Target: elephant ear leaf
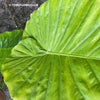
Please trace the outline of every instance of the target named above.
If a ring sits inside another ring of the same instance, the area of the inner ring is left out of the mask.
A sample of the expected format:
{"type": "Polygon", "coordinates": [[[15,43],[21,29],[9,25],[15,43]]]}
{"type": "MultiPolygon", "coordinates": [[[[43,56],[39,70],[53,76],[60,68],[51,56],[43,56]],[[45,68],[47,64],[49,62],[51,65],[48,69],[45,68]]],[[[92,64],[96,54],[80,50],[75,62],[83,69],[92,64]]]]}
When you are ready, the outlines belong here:
{"type": "Polygon", "coordinates": [[[100,0],[49,0],[43,4],[40,8],[32,13],[29,21],[27,22],[23,36],[23,40],[19,42],[17,46],[13,48],[11,55],[4,63],[2,67],[2,72],[11,95],[14,100],[100,100],[100,0]]]}

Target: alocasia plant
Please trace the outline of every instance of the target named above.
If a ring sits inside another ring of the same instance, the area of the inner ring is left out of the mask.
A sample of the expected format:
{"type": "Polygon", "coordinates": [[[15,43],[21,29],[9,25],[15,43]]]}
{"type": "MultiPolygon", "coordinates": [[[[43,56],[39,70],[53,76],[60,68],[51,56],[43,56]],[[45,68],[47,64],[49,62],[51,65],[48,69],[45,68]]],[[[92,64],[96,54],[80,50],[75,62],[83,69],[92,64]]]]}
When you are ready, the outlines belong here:
{"type": "MultiPolygon", "coordinates": [[[[12,47],[13,48],[16,44],[17,46],[17,43],[21,40],[23,32],[23,30],[15,30],[11,32],[5,32],[1,34],[0,35],[0,68],[1,70],[1,66],[6,57],[10,55],[12,47]]],[[[2,88],[2,85],[1,87],[2,83],[0,81],[0,88],[2,88]]],[[[2,76],[0,72],[0,78],[2,76]]]]}
{"type": "Polygon", "coordinates": [[[29,21],[27,22],[23,36],[23,40],[16,46],[13,48],[11,55],[5,62],[2,67],[2,72],[4,76],[7,85],[10,91],[11,95],[14,100],[100,100],[100,0],[49,0],[43,4],[39,9],[33,12],[29,21]]]}

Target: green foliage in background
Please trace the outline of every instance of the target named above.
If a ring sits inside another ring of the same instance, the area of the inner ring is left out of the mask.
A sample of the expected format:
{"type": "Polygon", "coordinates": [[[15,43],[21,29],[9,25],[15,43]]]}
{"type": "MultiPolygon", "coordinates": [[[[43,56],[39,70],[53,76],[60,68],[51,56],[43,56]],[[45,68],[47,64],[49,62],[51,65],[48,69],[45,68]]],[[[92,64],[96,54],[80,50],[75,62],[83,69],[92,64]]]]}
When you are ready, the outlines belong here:
{"type": "Polygon", "coordinates": [[[100,100],[100,0],[49,0],[43,4],[40,8],[32,13],[30,19],[27,23],[24,31],[23,38],[18,44],[18,45],[14,47],[11,53],[11,56],[7,58],[7,59],[2,66],[2,72],[4,76],[5,81],[10,91],[11,96],[15,100],[100,100]]]}

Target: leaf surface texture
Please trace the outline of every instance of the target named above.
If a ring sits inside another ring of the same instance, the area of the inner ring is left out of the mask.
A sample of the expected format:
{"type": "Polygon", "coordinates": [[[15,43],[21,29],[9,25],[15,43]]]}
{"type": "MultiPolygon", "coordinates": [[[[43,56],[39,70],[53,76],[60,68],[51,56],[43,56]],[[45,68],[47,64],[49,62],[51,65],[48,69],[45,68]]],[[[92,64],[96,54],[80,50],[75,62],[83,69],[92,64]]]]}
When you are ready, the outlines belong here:
{"type": "Polygon", "coordinates": [[[7,84],[11,94],[14,100],[100,100],[100,0],[49,0],[43,4],[40,8],[32,13],[29,21],[27,22],[23,36],[23,40],[13,49],[11,55],[5,62],[2,67],[2,72],[4,76],[6,84],[7,84]]]}

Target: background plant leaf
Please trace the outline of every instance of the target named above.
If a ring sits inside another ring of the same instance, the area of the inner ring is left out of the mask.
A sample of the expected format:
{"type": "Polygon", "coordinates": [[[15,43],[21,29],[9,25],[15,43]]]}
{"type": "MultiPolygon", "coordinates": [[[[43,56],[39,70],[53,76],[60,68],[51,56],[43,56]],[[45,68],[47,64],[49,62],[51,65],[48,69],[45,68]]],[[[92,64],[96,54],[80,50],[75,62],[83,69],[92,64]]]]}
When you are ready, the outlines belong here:
{"type": "Polygon", "coordinates": [[[0,35],[0,57],[1,61],[0,59],[0,65],[3,61],[1,60],[4,59],[10,54],[12,48],[16,45],[17,45],[17,43],[21,40],[23,32],[23,30],[15,30],[11,32],[5,32],[1,34],[0,35]]]}
{"type": "Polygon", "coordinates": [[[40,8],[31,14],[31,19],[27,22],[23,36],[23,40],[13,49],[11,55],[5,62],[2,67],[2,72],[4,76],[6,84],[7,84],[11,94],[14,100],[71,100],[99,100],[100,98],[100,41],[100,1],[98,0],[54,0],[49,0],[43,4],[40,8]]]}

